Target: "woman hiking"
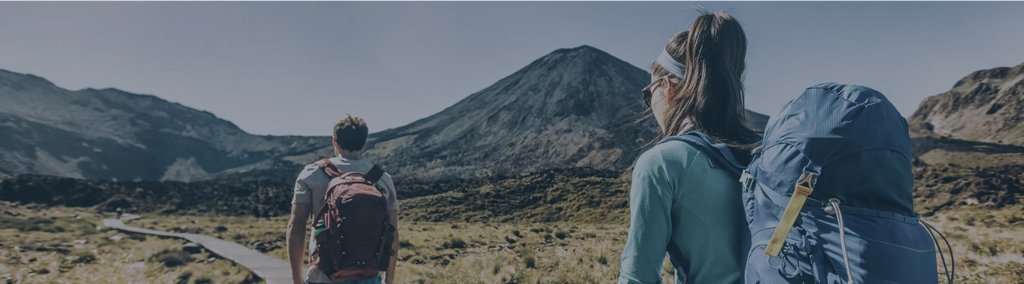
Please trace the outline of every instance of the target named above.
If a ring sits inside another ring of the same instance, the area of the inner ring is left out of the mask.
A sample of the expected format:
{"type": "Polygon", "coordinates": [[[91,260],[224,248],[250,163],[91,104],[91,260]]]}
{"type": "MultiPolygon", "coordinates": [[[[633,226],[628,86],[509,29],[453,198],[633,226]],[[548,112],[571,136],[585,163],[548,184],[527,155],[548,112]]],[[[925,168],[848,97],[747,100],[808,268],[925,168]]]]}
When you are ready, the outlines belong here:
{"type": "Polygon", "coordinates": [[[660,127],[662,142],[640,156],[633,171],[629,202],[631,215],[628,239],[621,257],[620,284],[647,283],[660,283],[662,266],[666,253],[672,258],[677,283],[741,283],[750,238],[744,215],[738,174],[717,163],[709,154],[687,142],[667,138],[699,131],[713,144],[725,144],[741,165],[750,160],[750,152],[762,138],[745,124],[744,92],[741,77],[745,68],[746,40],[744,32],[738,21],[726,13],[704,13],[697,18],[690,29],[676,34],[651,67],[651,84],[642,90],[644,99],[660,127]]]}

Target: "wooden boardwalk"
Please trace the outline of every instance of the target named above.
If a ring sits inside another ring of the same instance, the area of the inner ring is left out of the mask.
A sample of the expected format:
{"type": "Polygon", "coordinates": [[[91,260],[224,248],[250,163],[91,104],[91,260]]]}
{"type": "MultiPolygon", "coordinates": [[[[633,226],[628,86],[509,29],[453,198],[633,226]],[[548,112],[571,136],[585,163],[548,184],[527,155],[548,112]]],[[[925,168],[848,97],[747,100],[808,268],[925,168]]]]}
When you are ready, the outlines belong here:
{"type": "Polygon", "coordinates": [[[291,271],[288,263],[247,248],[239,244],[204,235],[177,233],[165,232],[128,226],[122,221],[141,218],[136,215],[124,214],[121,219],[103,219],[103,226],[129,232],[186,239],[197,244],[204,246],[208,251],[230,260],[249,269],[268,284],[291,284],[291,271]]]}

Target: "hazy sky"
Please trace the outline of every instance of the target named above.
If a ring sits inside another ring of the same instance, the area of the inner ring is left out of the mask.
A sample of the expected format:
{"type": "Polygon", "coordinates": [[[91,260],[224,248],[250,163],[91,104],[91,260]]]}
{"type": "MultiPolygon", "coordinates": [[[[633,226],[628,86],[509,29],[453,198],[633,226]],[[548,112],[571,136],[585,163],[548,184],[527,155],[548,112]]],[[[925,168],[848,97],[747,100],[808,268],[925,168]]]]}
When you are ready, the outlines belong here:
{"type": "Polygon", "coordinates": [[[364,117],[373,132],[402,125],[437,112],[556,49],[589,44],[646,70],[673,34],[691,26],[697,4],[716,10],[729,9],[743,23],[749,41],[746,82],[748,108],[770,115],[809,85],[830,81],[867,85],[885,93],[907,117],[925,97],[948,91],[956,81],[975,70],[1022,64],[1024,53],[1024,2],[502,2],[266,3],[104,2],[100,3],[2,2],[0,6],[0,69],[39,75],[66,89],[113,87],[131,92],[149,94],[216,114],[255,134],[329,135],[334,121],[347,113],[364,117]]]}

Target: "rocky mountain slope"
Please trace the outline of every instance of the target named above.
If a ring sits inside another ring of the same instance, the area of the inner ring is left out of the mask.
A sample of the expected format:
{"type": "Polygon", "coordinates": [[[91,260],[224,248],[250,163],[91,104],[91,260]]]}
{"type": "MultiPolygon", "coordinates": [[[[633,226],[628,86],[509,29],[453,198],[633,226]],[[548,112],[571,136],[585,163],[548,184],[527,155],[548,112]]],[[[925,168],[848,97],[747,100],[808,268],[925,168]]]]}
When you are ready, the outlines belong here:
{"type": "Polygon", "coordinates": [[[910,126],[915,156],[919,162],[926,164],[945,164],[974,167],[982,167],[1024,164],[1024,106],[1024,63],[1015,67],[1003,67],[977,71],[958,81],[950,91],[924,99],[919,108],[908,120],[910,126]]]}
{"type": "MultiPolygon", "coordinates": [[[[507,77],[436,114],[401,127],[373,134],[365,157],[386,166],[387,170],[397,176],[420,178],[455,177],[471,177],[521,173],[553,168],[584,167],[607,170],[625,170],[656,135],[652,121],[637,123],[646,110],[638,91],[650,82],[647,72],[590,46],[557,50],[535,61],[507,77]]],[[[762,129],[768,117],[749,112],[750,119],[757,128],[762,129]]]]}
{"type": "MultiPolygon", "coordinates": [[[[581,47],[557,50],[442,111],[404,126],[371,134],[365,157],[383,166],[396,177],[430,179],[486,177],[533,172],[546,169],[579,167],[606,170],[626,170],[655,136],[653,120],[641,120],[645,110],[638,91],[650,81],[648,73],[593,47],[581,47]]],[[[154,96],[133,94],[114,89],[69,91],[58,87],[40,77],[0,70],[0,158],[0,175],[37,174],[96,179],[189,181],[215,179],[271,179],[277,181],[290,181],[302,166],[333,153],[329,137],[283,137],[251,135],[212,114],[162,100],[154,96]]],[[[753,128],[763,129],[768,117],[748,111],[748,119],[753,128]]]]}
{"type": "Polygon", "coordinates": [[[262,161],[294,151],[307,151],[329,145],[329,140],[321,138],[256,136],[246,133],[234,125],[211,114],[166,101],[154,96],[133,94],[114,89],[70,91],[59,87],[40,77],[0,70],[0,175],[37,174],[94,179],[137,180],[169,180],[186,181],[205,178],[209,174],[262,161]]]}
{"type": "Polygon", "coordinates": [[[919,108],[908,120],[915,135],[931,135],[946,136],[956,139],[1001,144],[1024,146],[1024,63],[1013,67],[1003,67],[977,71],[967,76],[955,84],[953,88],[948,92],[927,98],[921,103],[919,108]]]}

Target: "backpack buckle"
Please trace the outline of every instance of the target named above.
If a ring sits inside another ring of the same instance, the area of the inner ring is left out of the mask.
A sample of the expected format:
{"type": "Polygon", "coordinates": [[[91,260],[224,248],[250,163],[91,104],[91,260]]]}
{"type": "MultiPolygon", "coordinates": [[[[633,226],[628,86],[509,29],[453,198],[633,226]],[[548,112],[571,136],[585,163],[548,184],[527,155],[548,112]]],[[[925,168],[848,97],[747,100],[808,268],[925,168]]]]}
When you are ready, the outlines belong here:
{"type": "Polygon", "coordinates": [[[797,191],[805,191],[808,196],[814,189],[817,180],[819,176],[819,173],[813,172],[806,169],[803,174],[800,176],[800,180],[797,182],[794,194],[797,194],[797,191]]]}
{"type": "Polygon", "coordinates": [[[755,179],[753,175],[746,170],[743,170],[741,174],[739,181],[740,182],[742,187],[747,190],[751,189],[754,183],[755,179]]]}

